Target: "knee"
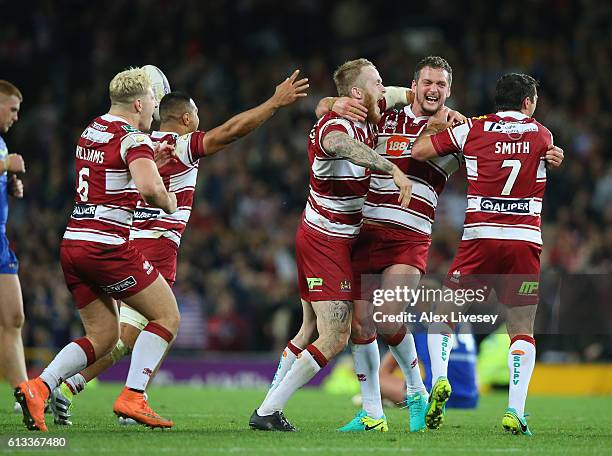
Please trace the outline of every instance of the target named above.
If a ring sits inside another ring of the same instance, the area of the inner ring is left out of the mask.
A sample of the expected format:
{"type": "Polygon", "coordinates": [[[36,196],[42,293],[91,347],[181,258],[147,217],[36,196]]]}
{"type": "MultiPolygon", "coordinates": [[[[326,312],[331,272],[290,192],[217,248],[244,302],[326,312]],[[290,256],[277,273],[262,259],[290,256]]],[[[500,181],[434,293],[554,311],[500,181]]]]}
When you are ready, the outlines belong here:
{"type": "Polygon", "coordinates": [[[350,336],[351,335],[350,330],[343,332],[338,331],[328,337],[328,349],[332,357],[339,354],[347,347],[350,336]]]}
{"type": "Polygon", "coordinates": [[[178,332],[178,331],[180,324],[181,318],[178,309],[175,310],[177,311],[173,311],[171,315],[169,315],[167,322],[167,329],[171,332],[172,332],[175,337],[178,332]]]}
{"type": "Polygon", "coordinates": [[[359,321],[353,320],[351,327],[351,331],[350,336],[353,341],[360,341],[369,340],[376,336],[376,329],[374,324],[370,321],[359,321]]]}
{"type": "Polygon", "coordinates": [[[89,332],[86,336],[90,341],[94,347],[96,358],[100,358],[111,352],[118,342],[120,337],[119,325],[115,325],[112,327],[106,328],[101,331],[89,332]]]}
{"type": "Polygon", "coordinates": [[[21,330],[24,324],[25,320],[24,314],[21,310],[11,315],[7,318],[6,322],[0,325],[0,329],[5,330],[21,330]]]}

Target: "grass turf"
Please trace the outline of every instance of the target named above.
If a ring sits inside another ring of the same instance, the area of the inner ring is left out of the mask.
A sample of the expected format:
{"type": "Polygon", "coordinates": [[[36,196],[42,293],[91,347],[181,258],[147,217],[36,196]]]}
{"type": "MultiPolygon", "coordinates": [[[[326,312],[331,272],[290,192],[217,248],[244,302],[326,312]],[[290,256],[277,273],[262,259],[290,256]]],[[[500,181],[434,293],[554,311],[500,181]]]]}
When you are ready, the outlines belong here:
{"type": "MultiPolygon", "coordinates": [[[[0,401],[0,453],[29,454],[106,454],[120,456],[127,455],[178,454],[302,455],[309,454],[339,455],[412,453],[417,454],[484,454],[495,453],[526,454],[612,454],[612,397],[532,397],[528,398],[529,424],[535,435],[531,438],[511,435],[503,431],[500,424],[506,401],[506,394],[495,394],[482,397],[478,410],[448,410],[445,424],[440,430],[414,434],[407,433],[407,412],[399,409],[386,409],[390,427],[389,433],[341,434],[334,430],[352,418],[356,410],[346,396],[329,395],[315,389],[300,390],[287,406],[286,415],[299,429],[299,433],[252,432],[248,427],[249,416],[264,396],[264,390],[228,390],[182,386],[154,387],[150,389],[151,405],[157,412],[174,420],[176,426],[170,431],[150,430],[140,426],[119,426],[112,412],[112,404],[120,389],[119,385],[103,384],[94,389],[87,390],[75,401],[73,427],[58,427],[53,424],[51,415],[46,415],[50,434],[28,432],[21,423],[21,416],[12,412],[11,396],[5,393],[0,401]],[[68,439],[68,449],[33,450],[8,448],[7,437],[34,437],[62,436],[68,439]]],[[[9,392],[8,385],[0,383],[0,391],[9,392]]]]}

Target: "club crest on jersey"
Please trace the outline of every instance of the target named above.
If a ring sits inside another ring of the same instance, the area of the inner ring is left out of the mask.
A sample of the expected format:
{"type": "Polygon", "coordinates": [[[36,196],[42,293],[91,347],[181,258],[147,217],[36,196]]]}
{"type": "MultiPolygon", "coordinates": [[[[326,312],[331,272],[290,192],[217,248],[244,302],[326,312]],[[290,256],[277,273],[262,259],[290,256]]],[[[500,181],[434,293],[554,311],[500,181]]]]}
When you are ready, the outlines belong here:
{"type": "Polygon", "coordinates": [[[351,291],[351,282],[348,280],[346,279],[340,282],[340,291],[351,291]]]}
{"type": "Polygon", "coordinates": [[[397,127],[398,123],[397,118],[387,117],[384,124],[383,129],[384,130],[390,130],[394,131],[397,127]]]}
{"type": "Polygon", "coordinates": [[[401,136],[392,136],[387,140],[387,144],[386,151],[387,155],[392,156],[398,157],[402,155],[406,151],[411,149],[411,141],[407,138],[401,136]]]}
{"type": "Polygon", "coordinates": [[[107,293],[119,293],[131,288],[137,284],[136,279],[132,276],[130,276],[114,284],[103,286],[100,288],[107,293]]]}
{"type": "Polygon", "coordinates": [[[459,283],[460,278],[461,274],[459,270],[454,270],[450,278],[450,281],[454,283],[459,283]]]}

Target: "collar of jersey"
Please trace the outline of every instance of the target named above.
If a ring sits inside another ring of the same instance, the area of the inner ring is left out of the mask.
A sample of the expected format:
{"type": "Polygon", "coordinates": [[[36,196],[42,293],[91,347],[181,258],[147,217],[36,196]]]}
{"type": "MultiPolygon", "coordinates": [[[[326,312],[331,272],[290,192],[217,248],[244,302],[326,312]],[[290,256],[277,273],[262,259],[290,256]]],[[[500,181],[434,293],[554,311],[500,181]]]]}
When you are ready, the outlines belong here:
{"type": "Polygon", "coordinates": [[[421,116],[417,117],[413,112],[410,105],[406,105],[404,108],[405,113],[414,119],[415,123],[416,122],[429,119],[429,116],[421,116]]]}
{"type": "Polygon", "coordinates": [[[530,117],[519,111],[501,111],[496,113],[497,116],[502,117],[510,117],[517,120],[522,120],[527,119],[530,117]]]}
{"type": "Polygon", "coordinates": [[[170,135],[177,137],[179,136],[179,134],[175,132],[167,131],[153,131],[151,134],[152,137],[160,138],[165,136],[170,135]]]}

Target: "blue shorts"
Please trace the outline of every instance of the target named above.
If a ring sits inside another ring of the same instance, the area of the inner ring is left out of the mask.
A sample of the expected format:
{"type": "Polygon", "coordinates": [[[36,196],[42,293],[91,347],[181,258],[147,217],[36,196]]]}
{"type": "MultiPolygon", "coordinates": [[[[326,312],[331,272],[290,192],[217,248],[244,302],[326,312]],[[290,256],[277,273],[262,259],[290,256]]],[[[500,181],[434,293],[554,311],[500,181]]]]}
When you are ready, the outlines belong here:
{"type": "Polygon", "coordinates": [[[16,256],[13,251],[9,248],[9,244],[8,240],[4,234],[0,232],[0,274],[18,274],[19,262],[16,256]]]}

